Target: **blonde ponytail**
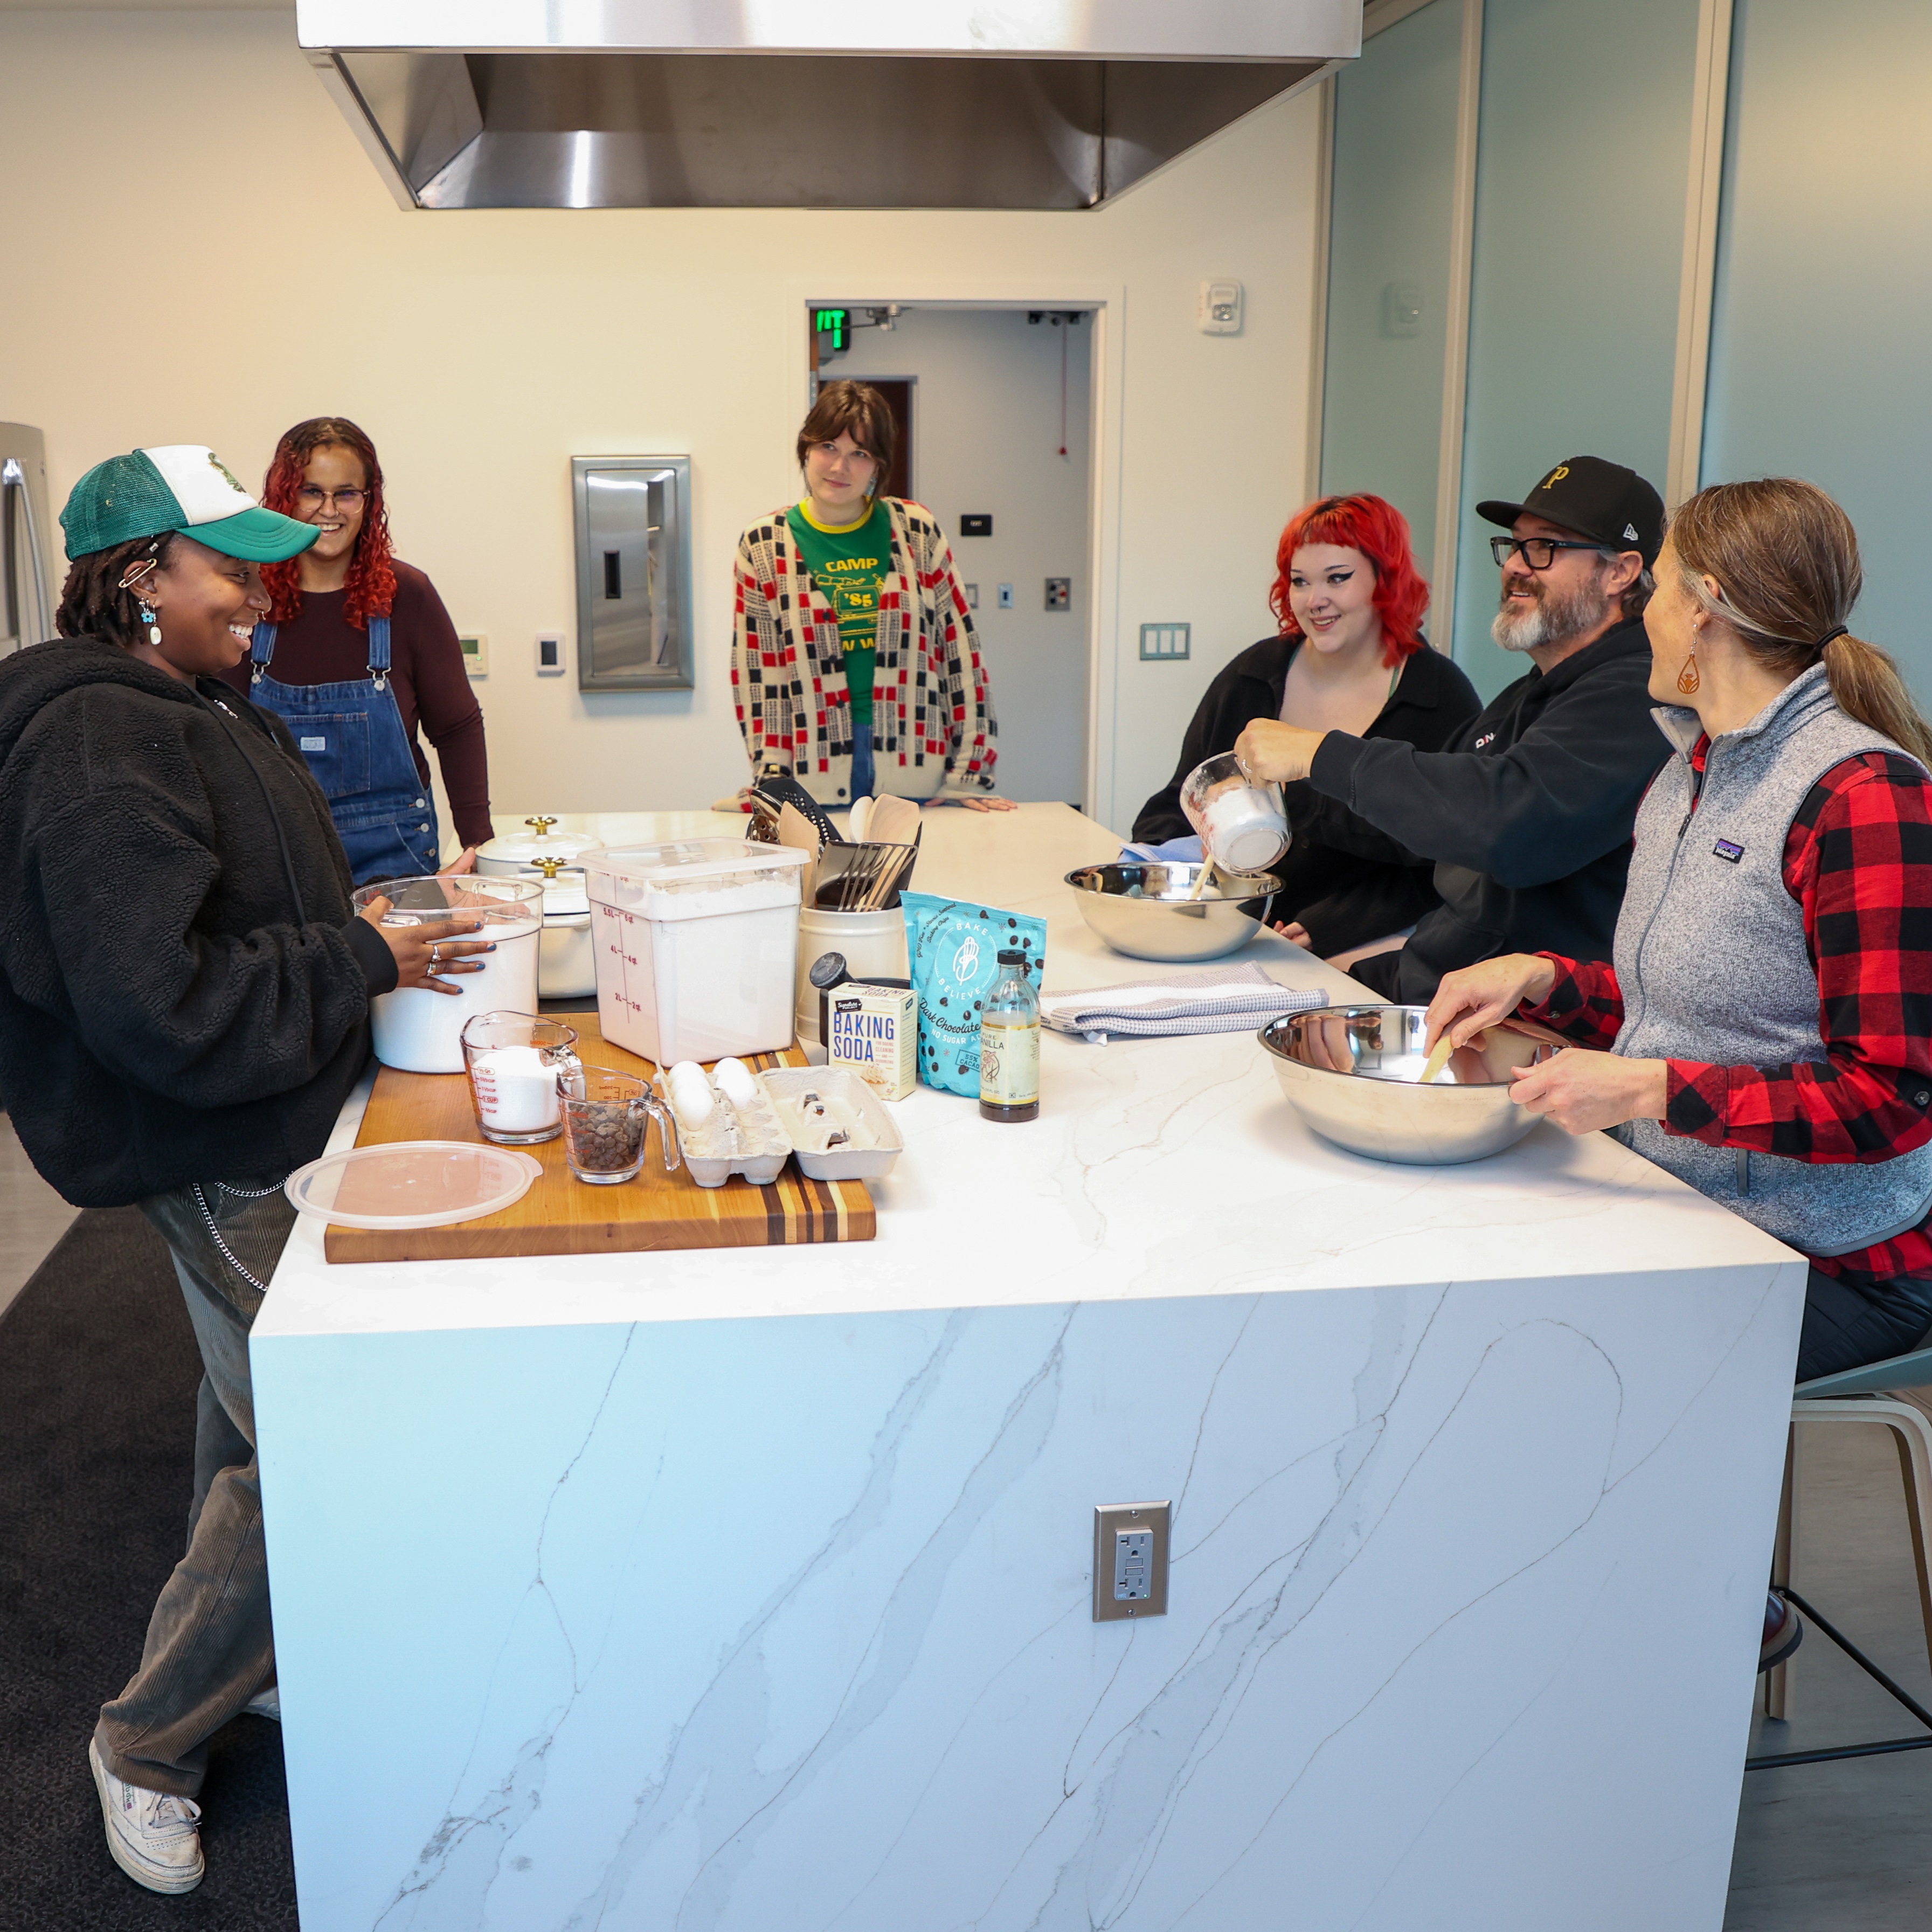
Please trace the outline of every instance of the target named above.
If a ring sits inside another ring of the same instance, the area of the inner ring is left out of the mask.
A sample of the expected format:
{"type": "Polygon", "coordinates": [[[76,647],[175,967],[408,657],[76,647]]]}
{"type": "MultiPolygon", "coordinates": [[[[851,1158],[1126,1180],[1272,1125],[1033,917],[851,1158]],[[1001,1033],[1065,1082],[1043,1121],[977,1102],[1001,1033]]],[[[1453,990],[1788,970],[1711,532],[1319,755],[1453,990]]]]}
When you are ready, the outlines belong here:
{"type": "Polygon", "coordinates": [[[1892,740],[1932,770],[1932,730],[1909,693],[1892,657],[1875,645],[1846,634],[1845,622],[1862,589],[1862,571],[1855,532],[1844,509],[1826,492],[1798,478],[1772,478],[1708,487],[1688,500],[1670,520],[1668,537],[1686,592],[1708,614],[1729,627],[1751,656],[1789,681],[1822,660],[1834,700],[1846,714],[1892,740]],[[1720,587],[1714,597],[1704,580],[1708,577],[1720,587]]]}
{"type": "Polygon", "coordinates": [[[1849,634],[1841,634],[1825,646],[1823,660],[1833,698],[1846,714],[1895,742],[1932,771],[1932,728],[1915,704],[1891,656],[1875,645],[1849,634]]]}

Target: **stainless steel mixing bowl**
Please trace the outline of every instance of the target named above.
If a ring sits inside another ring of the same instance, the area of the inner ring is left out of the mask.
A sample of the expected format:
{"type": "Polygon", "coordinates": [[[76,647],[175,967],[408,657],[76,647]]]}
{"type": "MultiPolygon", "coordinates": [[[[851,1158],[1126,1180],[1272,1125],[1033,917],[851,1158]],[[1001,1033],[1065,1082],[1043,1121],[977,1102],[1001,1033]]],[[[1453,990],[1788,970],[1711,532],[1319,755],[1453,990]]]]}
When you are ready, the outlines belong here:
{"type": "Polygon", "coordinates": [[[1232,875],[1220,872],[1198,901],[1188,898],[1202,867],[1198,862],[1118,862],[1080,868],[1065,875],[1088,926],[1112,948],[1133,957],[1172,963],[1201,962],[1225,956],[1246,944],[1260,925],[1257,916],[1241,908],[1280,891],[1280,880],[1270,874],[1232,875]]]}
{"type": "Polygon", "coordinates": [[[1286,1097],[1311,1130],[1352,1151],[1406,1165],[1448,1165],[1475,1160],[1503,1150],[1525,1137],[1540,1118],[1510,1100],[1510,1069],[1546,1060],[1558,1048],[1500,1027],[1454,1053],[1437,1083],[1424,1087],[1426,1008],[1412,1004],[1328,1007],[1278,1018],[1259,1033],[1286,1097]]]}

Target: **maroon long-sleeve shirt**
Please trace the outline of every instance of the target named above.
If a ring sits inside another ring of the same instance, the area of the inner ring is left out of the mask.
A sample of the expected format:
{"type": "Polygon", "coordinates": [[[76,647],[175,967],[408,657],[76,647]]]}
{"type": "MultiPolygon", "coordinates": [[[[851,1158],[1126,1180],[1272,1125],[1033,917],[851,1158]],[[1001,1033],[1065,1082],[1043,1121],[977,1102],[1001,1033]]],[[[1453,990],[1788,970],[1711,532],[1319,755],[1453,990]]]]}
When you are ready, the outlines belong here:
{"type": "MultiPolygon", "coordinates": [[[[458,837],[465,847],[483,844],[494,836],[490,819],[483,716],[467,675],[453,623],[435,587],[421,570],[396,561],[397,592],[391,615],[392,660],[390,685],[421,779],[426,788],[430,781],[428,758],[418,740],[418,726],[435,748],[458,837]]],[[[280,626],[269,675],[286,684],[304,686],[361,679],[368,674],[368,635],[344,620],[345,591],[304,593],[299,615],[280,626]]],[[[246,658],[225,679],[245,695],[249,688],[250,664],[246,658]]]]}

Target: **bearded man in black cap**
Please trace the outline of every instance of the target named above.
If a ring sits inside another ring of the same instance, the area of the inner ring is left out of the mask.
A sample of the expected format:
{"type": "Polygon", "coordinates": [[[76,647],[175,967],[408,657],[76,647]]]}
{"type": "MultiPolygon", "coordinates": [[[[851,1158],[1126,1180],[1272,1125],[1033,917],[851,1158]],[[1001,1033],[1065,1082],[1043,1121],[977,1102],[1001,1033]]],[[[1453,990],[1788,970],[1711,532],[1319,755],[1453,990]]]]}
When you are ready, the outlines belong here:
{"type": "Polygon", "coordinates": [[[1264,719],[1249,724],[1235,746],[1251,775],[1309,788],[1324,842],[1370,857],[1412,865],[1431,862],[1441,904],[1420,919],[1411,936],[1353,964],[1354,976],[1391,1001],[1426,1004],[1445,972],[1502,952],[1552,950],[1570,957],[1607,958],[1624,886],[1634,812],[1667,751],[1652,716],[1649,650],[1641,617],[1663,534],[1664,505],[1655,488],[1630,468],[1582,455],[1556,466],[1522,502],[1483,501],[1478,514],[1511,532],[1492,541],[1503,582],[1492,636],[1504,650],[1528,656],[1534,667],[1503,692],[1443,752],[1425,752],[1402,740],[1312,731],[1264,719]]]}

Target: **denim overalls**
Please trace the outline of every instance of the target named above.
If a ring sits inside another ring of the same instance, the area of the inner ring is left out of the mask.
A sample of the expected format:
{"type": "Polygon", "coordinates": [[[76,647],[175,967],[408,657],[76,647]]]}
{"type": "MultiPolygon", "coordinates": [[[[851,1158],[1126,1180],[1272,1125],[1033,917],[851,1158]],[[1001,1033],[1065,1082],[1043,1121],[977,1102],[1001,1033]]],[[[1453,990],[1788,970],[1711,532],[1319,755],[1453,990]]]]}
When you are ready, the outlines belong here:
{"type": "Polygon", "coordinates": [[[250,697],[284,718],[325,794],[358,886],[373,879],[430,874],[438,869],[439,838],[434,806],[418,770],[389,683],[391,627],[388,616],[370,616],[368,678],[303,687],[281,683],[268,674],[278,627],[261,623],[253,632],[250,697]]]}

